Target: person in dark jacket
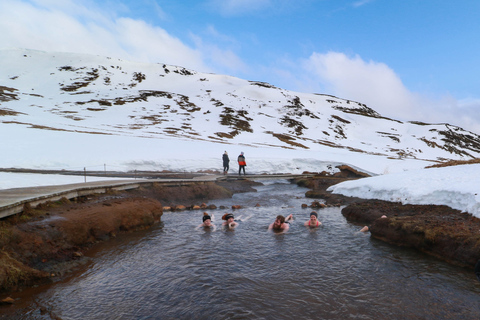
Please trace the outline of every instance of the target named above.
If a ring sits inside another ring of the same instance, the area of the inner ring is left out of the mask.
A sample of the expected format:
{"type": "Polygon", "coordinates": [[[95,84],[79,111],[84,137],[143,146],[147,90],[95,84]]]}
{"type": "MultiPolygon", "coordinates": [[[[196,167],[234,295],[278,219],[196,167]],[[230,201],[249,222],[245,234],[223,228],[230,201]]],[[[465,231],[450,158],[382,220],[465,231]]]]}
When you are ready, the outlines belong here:
{"type": "Polygon", "coordinates": [[[222,157],[223,161],[223,173],[225,176],[228,172],[229,168],[229,162],[230,162],[227,151],[225,151],[222,157]]]}
{"type": "Polygon", "coordinates": [[[240,152],[242,153],[239,155],[237,160],[239,165],[239,175],[241,175],[241,172],[243,168],[243,171],[244,175],[246,175],[245,170],[246,163],[245,159],[244,152],[240,152]]]}

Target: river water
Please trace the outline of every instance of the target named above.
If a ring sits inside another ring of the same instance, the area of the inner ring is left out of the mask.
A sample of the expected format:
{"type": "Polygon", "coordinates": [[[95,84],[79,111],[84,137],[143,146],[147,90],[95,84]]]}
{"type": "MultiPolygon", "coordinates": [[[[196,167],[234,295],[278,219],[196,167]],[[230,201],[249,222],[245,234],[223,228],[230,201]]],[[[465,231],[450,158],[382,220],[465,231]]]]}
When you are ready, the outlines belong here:
{"type": "Polygon", "coordinates": [[[216,231],[196,230],[203,212],[195,211],[164,213],[161,224],[149,230],[128,235],[101,245],[91,252],[92,262],[77,274],[62,282],[40,288],[30,297],[24,297],[20,303],[23,309],[21,319],[267,319],[480,319],[480,285],[472,271],[452,266],[413,250],[395,247],[371,238],[369,234],[358,232],[361,226],[348,223],[340,212],[341,208],[319,209],[319,219],[324,225],[317,229],[308,229],[302,225],[309,217],[310,209],[301,209],[301,204],[312,201],[303,197],[306,189],[278,180],[256,188],[258,192],[237,194],[231,199],[211,201],[218,206],[238,204],[244,208],[232,212],[242,220],[234,231],[221,229],[221,216],[226,210],[210,210],[218,227],[216,231]],[[295,216],[289,231],[284,234],[272,233],[266,229],[279,213],[285,216],[291,213],[295,216]]]}

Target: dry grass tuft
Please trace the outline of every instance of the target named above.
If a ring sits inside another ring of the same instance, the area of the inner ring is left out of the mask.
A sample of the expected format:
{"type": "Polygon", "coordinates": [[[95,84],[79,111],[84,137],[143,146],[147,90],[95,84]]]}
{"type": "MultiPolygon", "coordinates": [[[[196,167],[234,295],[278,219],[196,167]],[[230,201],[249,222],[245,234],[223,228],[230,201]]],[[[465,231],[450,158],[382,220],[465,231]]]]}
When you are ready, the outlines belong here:
{"type": "Polygon", "coordinates": [[[461,165],[473,164],[480,163],[480,158],[473,158],[475,159],[467,160],[452,160],[445,162],[425,167],[427,168],[435,168],[452,166],[461,165]]]}

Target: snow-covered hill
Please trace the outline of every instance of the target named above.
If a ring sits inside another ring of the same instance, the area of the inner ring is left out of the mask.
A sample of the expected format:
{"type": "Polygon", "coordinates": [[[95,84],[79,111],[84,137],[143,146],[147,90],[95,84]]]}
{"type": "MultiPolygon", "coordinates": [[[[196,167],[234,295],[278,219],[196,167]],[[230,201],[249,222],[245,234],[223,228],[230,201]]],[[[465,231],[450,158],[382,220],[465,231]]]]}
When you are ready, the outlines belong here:
{"type": "Polygon", "coordinates": [[[276,171],[281,172],[319,171],[335,163],[346,163],[374,173],[382,173],[426,166],[432,162],[448,159],[468,159],[480,156],[480,136],[448,124],[428,124],[416,122],[403,122],[383,117],[362,103],[325,95],[287,91],[262,82],[244,80],[228,76],[200,73],[180,67],[161,64],[144,64],[97,56],[61,53],[49,53],[27,50],[0,50],[0,128],[2,157],[0,161],[0,168],[11,167],[61,169],[110,165],[108,169],[127,170],[138,169],[161,170],[209,170],[222,168],[220,158],[224,150],[229,150],[232,161],[240,151],[245,151],[250,172],[276,171]]]}

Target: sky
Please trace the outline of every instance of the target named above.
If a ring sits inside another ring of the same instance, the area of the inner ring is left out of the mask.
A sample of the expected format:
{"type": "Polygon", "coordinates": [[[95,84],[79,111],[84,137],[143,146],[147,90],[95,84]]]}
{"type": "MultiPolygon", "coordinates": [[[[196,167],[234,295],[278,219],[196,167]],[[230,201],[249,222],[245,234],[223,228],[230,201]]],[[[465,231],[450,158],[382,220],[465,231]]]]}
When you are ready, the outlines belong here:
{"type": "Polygon", "coordinates": [[[165,63],[190,68],[197,71],[231,75],[244,79],[267,82],[285,89],[303,92],[328,94],[364,103],[383,115],[394,119],[454,124],[476,133],[480,133],[480,57],[479,53],[480,41],[480,2],[475,0],[452,1],[374,0],[160,0],[81,0],[0,0],[0,48],[21,48],[94,54],[142,62],[165,63]]]}

